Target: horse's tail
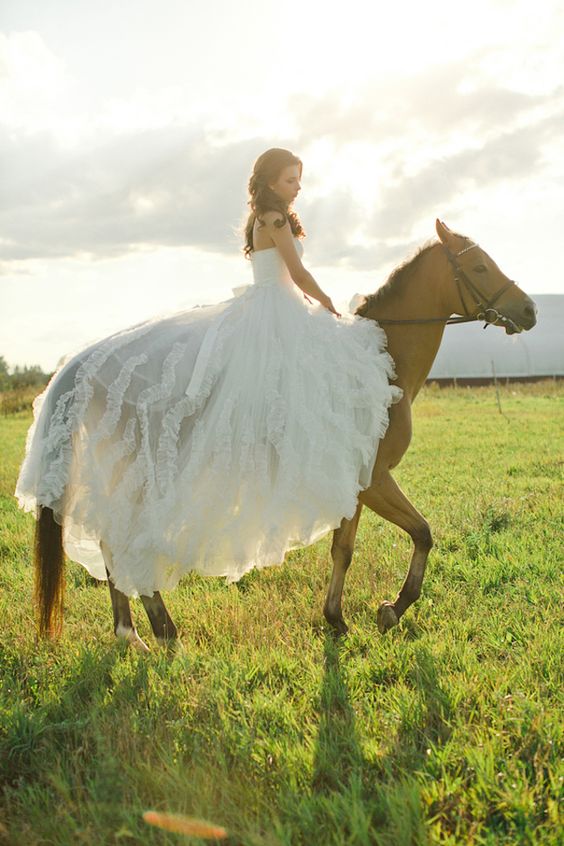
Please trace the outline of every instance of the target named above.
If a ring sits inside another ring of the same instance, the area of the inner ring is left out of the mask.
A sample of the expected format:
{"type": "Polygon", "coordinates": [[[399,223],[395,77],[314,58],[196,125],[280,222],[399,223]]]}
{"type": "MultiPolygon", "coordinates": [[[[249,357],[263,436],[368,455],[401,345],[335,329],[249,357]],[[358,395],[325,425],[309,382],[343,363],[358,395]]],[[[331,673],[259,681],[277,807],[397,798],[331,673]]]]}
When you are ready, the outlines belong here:
{"type": "Polygon", "coordinates": [[[35,535],[35,573],[34,596],[39,637],[56,637],[61,633],[63,618],[64,572],[64,556],[62,538],[62,526],[54,520],[53,509],[43,506],[38,506],[38,510],[35,535]]]}

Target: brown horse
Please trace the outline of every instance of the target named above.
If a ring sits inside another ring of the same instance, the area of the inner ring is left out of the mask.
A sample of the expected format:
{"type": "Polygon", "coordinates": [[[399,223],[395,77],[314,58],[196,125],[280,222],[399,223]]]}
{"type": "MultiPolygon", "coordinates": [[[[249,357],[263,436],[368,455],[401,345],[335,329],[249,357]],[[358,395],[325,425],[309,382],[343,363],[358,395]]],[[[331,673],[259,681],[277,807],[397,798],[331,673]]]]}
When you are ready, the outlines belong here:
{"type": "Polygon", "coordinates": [[[532,300],[501,272],[495,263],[479,246],[463,236],[451,232],[445,224],[437,219],[436,228],[440,241],[424,248],[410,261],[394,271],[384,286],[366,300],[356,311],[360,315],[378,321],[385,329],[388,339],[388,349],[395,363],[398,383],[404,392],[402,400],[391,407],[389,428],[379,447],[370,487],[361,493],[355,516],[350,520],[344,519],[334,534],[331,552],[334,566],[324,609],[326,620],[341,633],[348,629],[342,617],[341,602],[346,572],[351,562],[357,528],[363,505],[405,530],[413,541],[414,549],[406,579],[394,602],[385,601],[380,605],[377,615],[378,628],[382,634],[397,624],[407,608],[419,597],[432,538],[429,525],[397,485],[390,471],[398,465],[409,446],[412,432],[411,406],[428,375],[441,342],[444,328],[451,313],[465,316],[452,322],[479,320],[503,326],[509,334],[532,328],[536,322],[536,308],[532,300]]]}
{"type": "MultiPolygon", "coordinates": [[[[405,530],[413,540],[414,549],[407,577],[395,601],[381,603],[376,621],[382,634],[396,625],[407,608],[419,597],[427,559],[432,543],[429,525],[398,487],[390,472],[399,462],[409,446],[411,435],[411,405],[429,373],[447,322],[478,320],[503,326],[508,334],[532,328],[536,321],[536,309],[532,300],[501,272],[495,263],[477,244],[453,232],[437,219],[436,228],[440,241],[425,247],[412,259],[394,271],[384,286],[365,300],[356,313],[384,325],[388,338],[388,349],[396,365],[397,382],[403,390],[403,399],[391,407],[388,431],[379,447],[370,487],[361,493],[355,515],[334,531],[332,547],[333,572],[324,608],[326,620],[340,633],[348,631],[342,615],[341,603],[345,576],[352,559],[355,537],[363,505],[405,530]],[[451,314],[463,315],[449,321],[451,314]]],[[[55,635],[62,625],[63,567],[62,527],[54,520],[52,509],[39,506],[35,550],[35,594],[41,635],[55,635]]],[[[116,635],[143,652],[149,649],[138,635],[132,620],[128,597],[115,588],[109,576],[113,569],[110,549],[102,542],[101,546],[108,574],[116,635]]],[[[152,597],[141,597],[155,635],[160,643],[174,642],[178,633],[157,591],[152,597]]]]}

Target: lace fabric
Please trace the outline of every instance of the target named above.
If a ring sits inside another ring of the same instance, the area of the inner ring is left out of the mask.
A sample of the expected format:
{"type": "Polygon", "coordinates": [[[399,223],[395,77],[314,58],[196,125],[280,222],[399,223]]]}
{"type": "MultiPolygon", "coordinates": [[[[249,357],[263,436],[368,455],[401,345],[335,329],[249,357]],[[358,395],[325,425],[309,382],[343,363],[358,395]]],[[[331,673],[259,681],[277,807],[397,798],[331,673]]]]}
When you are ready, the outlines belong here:
{"type": "Polygon", "coordinates": [[[401,397],[401,390],[388,382],[395,375],[384,332],[372,320],[345,314],[339,320],[317,304],[308,304],[292,280],[276,248],[252,254],[254,284],[237,290],[231,300],[148,321],[102,340],[64,362],[34,406],[34,417],[15,494],[21,507],[32,512],[38,504],[50,506],[63,526],[65,551],[98,578],[107,577],[99,543],[104,539],[113,552],[112,578],[118,589],[131,596],[172,588],[190,570],[235,581],[250,569],[282,563],[287,551],[313,543],[355,512],[359,491],[369,486],[379,442],[387,430],[389,405],[401,397]]]}

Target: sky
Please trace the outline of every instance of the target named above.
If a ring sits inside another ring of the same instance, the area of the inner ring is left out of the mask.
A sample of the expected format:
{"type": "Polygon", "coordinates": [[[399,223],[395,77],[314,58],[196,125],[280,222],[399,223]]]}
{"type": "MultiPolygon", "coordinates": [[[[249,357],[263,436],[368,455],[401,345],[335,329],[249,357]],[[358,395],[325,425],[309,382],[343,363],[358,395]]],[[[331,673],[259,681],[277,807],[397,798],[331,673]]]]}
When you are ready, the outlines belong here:
{"type": "Polygon", "coordinates": [[[562,248],[564,221],[564,3],[544,0],[541,8],[519,0],[452,2],[301,2],[157,0],[2,0],[0,7],[0,351],[10,366],[36,364],[51,372],[62,355],[149,317],[230,298],[233,288],[251,281],[250,263],[243,258],[241,229],[247,210],[246,186],[255,158],[270,146],[288,147],[304,161],[302,188],[296,207],[306,231],[304,263],[337,305],[380,286],[394,267],[434,236],[435,217],[476,241],[528,294],[563,293],[562,248]]]}

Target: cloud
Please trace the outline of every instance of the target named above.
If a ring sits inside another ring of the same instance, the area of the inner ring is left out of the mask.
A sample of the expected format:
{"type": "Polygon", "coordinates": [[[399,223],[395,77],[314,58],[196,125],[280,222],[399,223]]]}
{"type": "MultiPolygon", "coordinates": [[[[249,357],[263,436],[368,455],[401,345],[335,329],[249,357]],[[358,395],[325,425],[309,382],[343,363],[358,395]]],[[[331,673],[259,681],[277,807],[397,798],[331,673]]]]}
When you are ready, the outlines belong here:
{"type": "Polygon", "coordinates": [[[143,245],[189,245],[220,251],[232,251],[236,239],[230,228],[245,214],[245,187],[250,164],[264,145],[254,139],[218,147],[212,146],[200,130],[168,128],[122,135],[85,151],[64,152],[45,134],[22,139],[5,136],[0,140],[0,154],[10,163],[0,204],[0,223],[3,234],[0,255],[5,259],[73,255],[86,252],[97,258],[124,254],[143,245]]]}
{"type": "MultiPolygon", "coordinates": [[[[252,161],[267,144],[262,138],[212,146],[203,132],[193,128],[170,128],[124,134],[80,152],[62,151],[47,133],[24,138],[4,136],[0,141],[0,157],[9,164],[0,201],[0,256],[5,260],[85,254],[100,258],[122,255],[144,246],[192,246],[215,252],[232,253],[241,241],[232,228],[244,219],[246,182],[252,161]]],[[[478,146],[426,161],[417,172],[411,173],[408,151],[399,152],[389,163],[389,175],[370,214],[346,188],[314,201],[301,200],[299,209],[313,234],[311,259],[325,263],[341,263],[360,268],[374,265],[375,256],[402,256],[415,224],[425,215],[433,215],[466,190],[484,189],[502,180],[518,180],[541,168],[543,144],[558,134],[561,117],[555,115],[531,125],[498,134],[478,146]],[[351,239],[354,232],[362,232],[371,245],[360,249],[351,239]]]]}
{"type": "MultiPolygon", "coordinates": [[[[433,217],[466,191],[485,190],[503,180],[521,180],[543,166],[543,145],[560,136],[562,88],[550,98],[525,94],[480,81],[469,83],[468,59],[418,75],[371,83],[356,91],[354,104],[339,106],[337,94],[294,98],[291,108],[297,128],[291,146],[300,150],[327,137],[337,153],[361,141],[373,148],[384,172],[370,209],[360,204],[349,187],[315,199],[300,198],[300,210],[307,227],[315,236],[308,245],[308,256],[317,263],[340,264],[361,269],[402,257],[413,244],[413,228],[426,215],[433,217]]],[[[63,149],[48,130],[34,132],[5,126],[0,131],[0,158],[6,163],[0,202],[0,258],[5,261],[83,255],[102,258],[124,255],[146,246],[189,246],[231,255],[242,243],[234,228],[245,218],[246,183],[253,159],[274,140],[255,137],[218,144],[198,125],[173,125],[111,133],[107,128],[78,147],[63,149]]],[[[47,66],[53,65],[53,77],[58,86],[62,71],[34,40],[32,53],[47,66]]]]}
{"type": "Polygon", "coordinates": [[[66,73],[65,65],[55,54],[51,52],[39,34],[33,30],[7,34],[0,33],[0,120],[3,125],[10,128],[31,131],[50,126],[62,119],[63,113],[73,92],[73,86],[66,73]]]}
{"type": "Polygon", "coordinates": [[[336,143],[367,140],[379,145],[391,140],[397,140],[417,129],[443,136],[468,132],[473,135],[506,127],[508,122],[548,101],[548,95],[533,96],[482,80],[480,85],[479,62],[490,53],[485,48],[457,62],[431,67],[415,76],[396,76],[367,82],[356,89],[352,102],[340,102],[334,90],[321,97],[303,95],[296,103],[294,113],[300,140],[304,143],[313,136],[330,138],[336,143]]]}
{"type": "Polygon", "coordinates": [[[412,177],[400,174],[398,179],[385,190],[369,224],[370,230],[378,233],[380,238],[407,236],[412,231],[414,224],[426,214],[430,216],[467,190],[483,190],[504,180],[515,182],[530,177],[532,173],[540,171],[543,165],[543,145],[558,134],[564,118],[564,109],[561,113],[492,138],[476,149],[463,150],[450,156],[431,161],[412,177]]]}

